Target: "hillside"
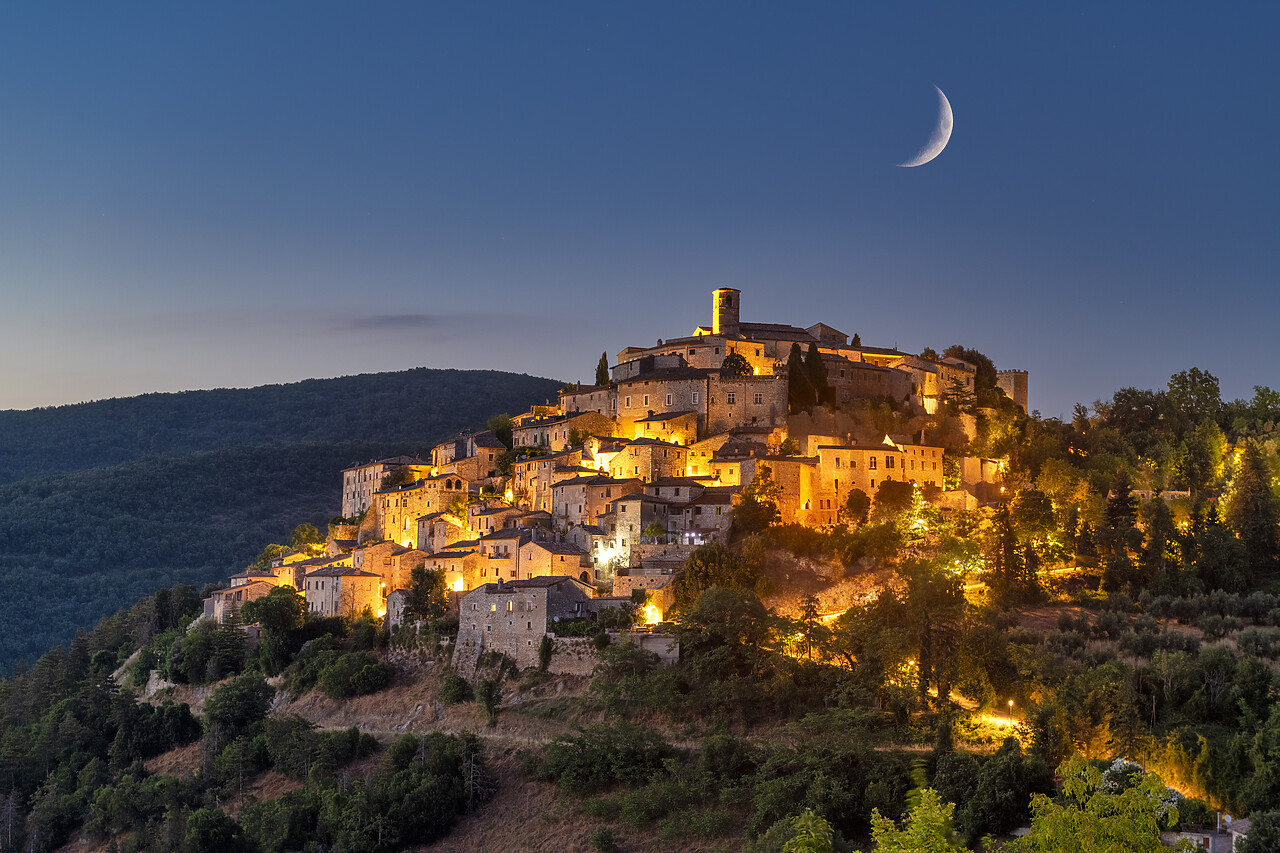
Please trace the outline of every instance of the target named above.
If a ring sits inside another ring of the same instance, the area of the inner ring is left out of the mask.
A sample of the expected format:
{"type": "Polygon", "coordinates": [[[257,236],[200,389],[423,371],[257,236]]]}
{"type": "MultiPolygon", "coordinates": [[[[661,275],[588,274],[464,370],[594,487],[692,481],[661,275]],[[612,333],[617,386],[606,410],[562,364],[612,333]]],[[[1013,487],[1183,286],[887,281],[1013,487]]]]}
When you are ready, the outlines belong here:
{"type": "Polygon", "coordinates": [[[25,412],[0,412],[0,580],[10,592],[0,602],[0,672],[22,659],[31,660],[103,616],[153,590],[181,581],[201,587],[245,566],[268,542],[284,540],[294,525],[305,521],[321,526],[339,510],[341,468],[381,455],[427,453],[432,444],[462,429],[479,426],[496,411],[520,412],[556,393],[556,381],[493,371],[416,370],[248,389],[163,394],[25,412]]]}
{"type": "Polygon", "coordinates": [[[427,444],[457,429],[482,424],[494,412],[523,410],[554,397],[561,382],[515,373],[417,368],[404,371],[361,375],[251,388],[155,394],[23,411],[0,411],[0,483],[100,466],[115,465],[154,454],[207,450],[224,447],[359,441],[427,444]]]}

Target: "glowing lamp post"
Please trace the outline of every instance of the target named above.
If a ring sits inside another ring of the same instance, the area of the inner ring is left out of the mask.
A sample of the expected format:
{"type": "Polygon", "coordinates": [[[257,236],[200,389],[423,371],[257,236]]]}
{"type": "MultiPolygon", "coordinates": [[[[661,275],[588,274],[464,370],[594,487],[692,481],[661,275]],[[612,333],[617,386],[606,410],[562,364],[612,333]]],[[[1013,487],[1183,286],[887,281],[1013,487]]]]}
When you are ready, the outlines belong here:
{"type": "Polygon", "coordinates": [[[1012,720],[1014,701],[1013,699],[1009,699],[1008,702],[1009,716],[1010,720],[1012,720]]]}

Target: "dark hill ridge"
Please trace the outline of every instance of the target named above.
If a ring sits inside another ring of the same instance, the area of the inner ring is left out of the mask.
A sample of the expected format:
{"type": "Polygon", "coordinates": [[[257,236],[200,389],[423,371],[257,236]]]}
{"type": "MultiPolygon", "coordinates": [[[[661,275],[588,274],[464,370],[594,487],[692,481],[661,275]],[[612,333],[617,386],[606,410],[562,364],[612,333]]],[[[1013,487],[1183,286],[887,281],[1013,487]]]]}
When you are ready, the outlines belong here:
{"type": "Polygon", "coordinates": [[[164,393],[21,411],[0,411],[0,483],[10,483],[30,477],[123,463],[153,454],[299,442],[419,442],[438,439],[461,428],[482,426],[490,415],[504,410],[513,414],[554,398],[562,382],[515,373],[418,368],[399,372],[360,375],[251,388],[164,393]]]}
{"type": "Polygon", "coordinates": [[[494,412],[521,412],[554,396],[560,382],[501,372],[418,369],[246,389],[157,394],[40,410],[0,412],[0,586],[0,673],[20,659],[32,660],[100,618],[158,588],[185,581],[199,587],[222,579],[251,561],[267,542],[284,542],[293,526],[306,520],[320,527],[340,510],[341,468],[373,458],[397,454],[428,454],[432,445],[464,429],[481,427],[494,412]]]}

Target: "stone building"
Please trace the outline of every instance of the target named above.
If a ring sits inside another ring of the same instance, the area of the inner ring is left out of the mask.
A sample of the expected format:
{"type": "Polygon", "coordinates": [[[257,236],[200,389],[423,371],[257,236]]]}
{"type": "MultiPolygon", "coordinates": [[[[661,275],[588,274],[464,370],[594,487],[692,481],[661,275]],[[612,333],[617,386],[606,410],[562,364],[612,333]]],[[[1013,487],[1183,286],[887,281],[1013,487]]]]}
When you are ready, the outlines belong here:
{"type": "Polygon", "coordinates": [[[352,568],[380,575],[383,590],[391,590],[410,587],[411,573],[414,568],[424,565],[426,553],[415,548],[406,547],[390,541],[384,541],[368,544],[353,551],[351,563],[352,568]]]}
{"type": "Polygon", "coordinates": [[[570,447],[570,434],[576,432],[582,435],[611,435],[615,427],[612,417],[592,411],[570,411],[565,414],[528,421],[514,428],[512,434],[514,447],[545,447],[552,451],[560,451],[570,447]]]}
{"type": "Polygon", "coordinates": [[[508,582],[486,583],[463,595],[460,604],[457,656],[494,651],[504,654],[520,668],[537,666],[539,645],[556,621],[590,617],[593,611],[590,605],[593,596],[590,588],[573,577],[550,576],[508,582]]]}
{"type": "Polygon", "coordinates": [[[357,619],[367,607],[376,617],[385,613],[381,575],[345,566],[332,566],[313,571],[306,576],[303,591],[310,611],[321,616],[338,616],[357,619]]]}
{"type": "Polygon", "coordinates": [[[686,471],[688,448],[653,439],[639,438],[625,443],[621,452],[610,460],[610,476],[616,479],[639,479],[645,482],[664,477],[682,476],[686,471]]]}
{"type": "Polygon", "coordinates": [[[643,491],[645,484],[638,478],[617,479],[604,475],[580,475],[556,482],[552,487],[553,522],[557,528],[563,530],[572,526],[593,525],[597,524],[601,515],[607,512],[613,499],[624,494],[643,491]]]}
{"type": "Polygon", "coordinates": [[[346,469],[342,472],[343,478],[342,505],[341,515],[346,518],[352,518],[369,509],[375,495],[382,487],[382,481],[387,474],[398,469],[407,467],[415,477],[425,476],[430,473],[430,466],[425,464],[420,460],[405,456],[397,456],[356,466],[346,469]]]}

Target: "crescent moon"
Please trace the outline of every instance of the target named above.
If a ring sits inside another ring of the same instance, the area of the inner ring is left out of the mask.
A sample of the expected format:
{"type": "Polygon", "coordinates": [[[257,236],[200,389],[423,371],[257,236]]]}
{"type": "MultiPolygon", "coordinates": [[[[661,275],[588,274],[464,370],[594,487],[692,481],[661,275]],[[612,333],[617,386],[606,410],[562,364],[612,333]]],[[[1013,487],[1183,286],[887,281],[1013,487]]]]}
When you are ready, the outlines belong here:
{"type": "Polygon", "coordinates": [[[948,143],[953,129],[953,113],[948,100],[942,90],[935,85],[939,99],[939,117],[937,125],[928,141],[911,160],[898,164],[901,167],[916,167],[932,161],[941,153],[948,143]]]}

